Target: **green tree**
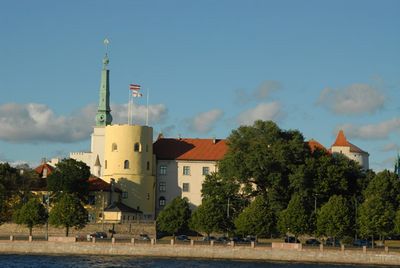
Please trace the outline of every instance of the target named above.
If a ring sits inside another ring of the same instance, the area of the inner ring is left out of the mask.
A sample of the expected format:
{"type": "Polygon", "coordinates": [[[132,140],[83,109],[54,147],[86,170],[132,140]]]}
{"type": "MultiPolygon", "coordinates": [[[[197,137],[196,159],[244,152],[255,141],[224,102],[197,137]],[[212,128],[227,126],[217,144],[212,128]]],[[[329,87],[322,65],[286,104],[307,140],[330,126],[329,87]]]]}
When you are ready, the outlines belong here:
{"type": "Polygon", "coordinates": [[[400,209],[398,210],[397,211],[395,216],[394,227],[394,233],[398,235],[400,234],[400,209]]]}
{"type": "Polygon", "coordinates": [[[306,203],[304,197],[299,194],[294,194],[288,205],[288,207],[280,213],[278,223],[279,228],[282,233],[286,233],[288,232],[294,234],[297,238],[300,234],[304,234],[309,231],[310,215],[311,212],[307,213],[306,203]]]}
{"type": "Polygon", "coordinates": [[[0,223],[11,220],[12,219],[13,211],[15,206],[20,203],[23,197],[20,190],[21,190],[22,183],[21,178],[21,174],[19,170],[11,166],[7,163],[0,163],[0,223]]]}
{"type": "Polygon", "coordinates": [[[88,220],[88,214],[87,210],[83,206],[81,200],[73,194],[63,193],[52,208],[50,212],[49,219],[49,223],[57,227],[66,227],[66,237],[69,233],[69,228],[74,227],[77,229],[83,228],[86,224],[88,220]]]}
{"type": "Polygon", "coordinates": [[[222,205],[215,199],[211,198],[207,198],[202,200],[202,204],[193,212],[189,224],[190,228],[199,232],[204,232],[209,236],[213,232],[225,231],[224,227],[225,216],[225,212],[224,205],[222,205]]]}
{"type": "Polygon", "coordinates": [[[71,159],[64,159],[56,165],[56,169],[49,175],[47,180],[48,190],[52,192],[57,194],[64,193],[73,193],[77,195],[81,200],[86,200],[88,193],[88,180],[90,176],[90,169],[85,163],[71,159]]]}
{"type": "Polygon", "coordinates": [[[342,238],[350,232],[352,226],[351,221],[350,211],[347,200],[343,196],[333,195],[329,200],[329,201],[322,206],[317,215],[317,234],[336,238],[342,238]]]}
{"type": "Polygon", "coordinates": [[[367,198],[374,195],[379,196],[380,199],[385,202],[389,202],[393,207],[398,207],[400,200],[400,180],[398,179],[396,174],[387,170],[378,173],[372,178],[364,192],[364,197],[367,198]]]}
{"type": "Polygon", "coordinates": [[[37,199],[36,198],[32,198],[20,208],[15,211],[13,215],[14,221],[14,222],[18,224],[22,224],[26,225],[29,229],[29,234],[31,237],[32,233],[32,229],[34,225],[40,225],[45,224],[48,216],[45,208],[41,202],[37,199]]]}
{"type": "Polygon", "coordinates": [[[237,217],[241,212],[249,203],[247,198],[242,195],[241,190],[240,184],[235,181],[227,179],[223,177],[218,173],[213,173],[206,176],[205,180],[202,185],[202,194],[203,202],[209,199],[213,200],[214,204],[212,208],[214,214],[219,214],[220,223],[219,221],[218,226],[219,231],[224,231],[229,233],[234,231],[234,226],[233,219],[237,217]]]}
{"type": "Polygon", "coordinates": [[[257,121],[251,126],[242,126],[232,132],[227,141],[229,147],[228,151],[223,160],[219,164],[219,174],[223,177],[244,186],[242,191],[250,197],[254,196],[263,195],[267,196],[274,210],[278,211],[285,208],[290,199],[291,193],[287,190],[289,187],[289,176],[297,166],[304,163],[305,159],[310,153],[310,149],[306,144],[302,135],[299,131],[293,130],[286,131],[282,130],[272,121],[257,121]]]}
{"type": "Polygon", "coordinates": [[[157,218],[157,227],[159,230],[167,232],[173,234],[174,237],[178,232],[187,230],[191,214],[191,212],[189,208],[189,204],[186,198],[177,197],[170,202],[159,214],[157,218]]]}
{"type": "Polygon", "coordinates": [[[363,237],[371,236],[373,240],[374,235],[379,235],[384,238],[386,236],[392,233],[394,226],[395,211],[393,205],[388,202],[383,200],[380,196],[376,195],[372,195],[367,197],[360,207],[358,215],[358,223],[360,235],[363,237]]]}
{"type": "Polygon", "coordinates": [[[275,230],[276,222],[276,218],[275,214],[272,210],[268,201],[261,196],[257,196],[254,200],[249,206],[245,208],[241,214],[234,221],[237,233],[243,235],[254,235],[258,236],[267,237],[271,235],[275,230]]]}

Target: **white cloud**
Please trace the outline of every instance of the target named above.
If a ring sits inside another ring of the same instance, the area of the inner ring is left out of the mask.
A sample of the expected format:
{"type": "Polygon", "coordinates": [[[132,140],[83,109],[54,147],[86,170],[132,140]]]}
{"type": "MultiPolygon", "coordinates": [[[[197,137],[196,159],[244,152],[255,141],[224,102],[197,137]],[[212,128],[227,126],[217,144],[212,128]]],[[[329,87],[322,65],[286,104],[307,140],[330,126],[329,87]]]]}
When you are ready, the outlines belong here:
{"type": "Polygon", "coordinates": [[[317,103],[327,108],[337,114],[350,115],[360,114],[365,113],[372,113],[380,109],[384,106],[385,96],[378,89],[366,84],[354,84],[342,89],[337,89],[325,88],[321,93],[319,99],[317,103]]]}
{"type": "Polygon", "coordinates": [[[337,127],[336,130],[341,129],[345,131],[346,135],[350,137],[368,140],[371,139],[384,139],[388,137],[392,132],[400,132],[400,118],[394,118],[389,120],[381,122],[377,124],[357,125],[345,124],[337,127]]]}
{"type": "MultiPolygon", "coordinates": [[[[34,142],[52,142],[69,143],[88,139],[95,123],[95,117],[97,106],[93,104],[88,105],[68,116],[56,115],[48,106],[41,104],[33,103],[23,104],[9,103],[0,105],[0,123],[1,127],[0,136],[0,140],[11,142],[19,143],[23,142],[27,143],[34,142]]],[[[167,115],[167,110],[163,104],[149,106],[149,113],[150,125],[159,122],[167,115]]],[[[114,105],[112,114],[115,119],[113,122],[119,121],[123,123],[127,122],[127,118],[126,105],[114,105]],[[125,121],[120,119],[125,117],[125,121]]],[[[134,111],[136,123],[144,124],[146,116],[146,106],[135,106],[134,111]]]]}
{"type": "Polygon", "coordinates": [[[243,89],[239,89],[235,91],[235,98],[237,103],[243,104],[248,103],[254,101],[260,101],[268,99],[270,97],[271,93],[277,90],[279,90],[283,87],[279,81],[270,80],[266,80],[261,83],[255,90],[251,92],[247,92],[247,91],[243,89]]]}
{"type": "Polygon", "coordinates": [[[195,132],[202,133],[207,133],[211,131],[214,127],[216,123],[223,115],[223,111],[222,111],[218,109],[214,109],[209,111],[201,113],[192,118],[188,120],[187,120],[189,124],[189,129],[195,132]]]}
{"type": "Polygon", "coordinates": [[[280,119],[282,115],[281,106],[278,102],[271,102],[269,103],[262,103],[258,104],[255,108],[245,111],[240,114],[237,119],[238,123],[242,125],[249,125],[253,124],[254,121],[259,120],[272,120],[276,121],[280,119]]]}
{"type": "Polygon", "coordinates": [[[398,144],[392,143],[387,143],[389,144],[385,144],[381,149],[381,151],[386,152],[394,151],[398,151],[400,148],[400,146],[398,144]]]}

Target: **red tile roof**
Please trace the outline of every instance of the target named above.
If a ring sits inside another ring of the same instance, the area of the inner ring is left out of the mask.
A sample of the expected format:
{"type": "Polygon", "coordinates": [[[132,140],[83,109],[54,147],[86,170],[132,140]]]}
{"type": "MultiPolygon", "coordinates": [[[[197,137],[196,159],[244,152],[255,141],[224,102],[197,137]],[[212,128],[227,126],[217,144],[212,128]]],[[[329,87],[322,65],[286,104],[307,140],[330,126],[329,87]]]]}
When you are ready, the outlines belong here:
{"type": "Polygon", "coordinates": [[[312,139],[307,142],[307,143],[312,153],[317,149],[327,152],[329,151],[321,144],[317,141],[313,139],[312,139]]]}
{"type": "MultiPolygon", "coordinates": [[[[111,190],[111,184],[106,182],[100,178],[93,176],[92,176],[88,179],[89,187],[89,191],[103,191],[110,192],[111,190]]],[[[120,188],[114,187],[114,191],[117,192],[121,192],[120,188]]]]}
{"type": "Polygon", "coordinates": [[[210,161],[217,161],[222,159],[226,153],[228,149],[225,140],[213,139],[183,139],[163,138],[159,138],[154,144],[154,152],[156,155],[157,159],[166,160],[187,160],[210,161]]]}
{"type": "Polygon", "coordinates": [[[345,135],[344,134],[343,130],[340,130],[334,143],[331,147],[337,146],[344,147],[350,147],[350,152],[363,153],[367,153],[355,145],[347,141],[347,139],[345,135]]]}
{"type": "Polygon", "coordinates": [[[51,174],[51,173],[54,169],[55,168],[50,165],[46,163],[44,163],[35,168],[35,172],[39,174],[40,175],[42,175],[44,170],[47,169],[47,176],[51,174]]]}

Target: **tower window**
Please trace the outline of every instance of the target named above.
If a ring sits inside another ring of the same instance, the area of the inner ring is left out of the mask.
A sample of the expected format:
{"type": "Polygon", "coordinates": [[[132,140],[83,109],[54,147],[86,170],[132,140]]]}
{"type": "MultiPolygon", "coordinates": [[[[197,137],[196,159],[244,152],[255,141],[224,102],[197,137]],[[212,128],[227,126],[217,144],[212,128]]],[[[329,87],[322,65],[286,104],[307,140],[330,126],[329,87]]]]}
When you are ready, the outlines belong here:
{"type": "Polygon", "coordinates": [[[147,170],[150,170],[150,163],[151,162],[147,161],[147,170]]]}
{"type": "Polygon", "coordinates": [[[129,160],[125,160],[124,163],[124,169],[129,169],[129,160]]]}
{"type": "Polygon", "coordinates": [[[105,169],[107,169],[107,160],[105,160],[105,169]]]}
{"type": "Polygon", "coordinates": [[[117,145],[118,144],[114,143],[112,145],[112,152],[119,150],[118,149],[117,145]]]}
{"type": "Polygon", "coordinates": [[[141,150],[140,145],[138,142],[134,144],[134,151],[136,152],[140,152],[141,150]]]}

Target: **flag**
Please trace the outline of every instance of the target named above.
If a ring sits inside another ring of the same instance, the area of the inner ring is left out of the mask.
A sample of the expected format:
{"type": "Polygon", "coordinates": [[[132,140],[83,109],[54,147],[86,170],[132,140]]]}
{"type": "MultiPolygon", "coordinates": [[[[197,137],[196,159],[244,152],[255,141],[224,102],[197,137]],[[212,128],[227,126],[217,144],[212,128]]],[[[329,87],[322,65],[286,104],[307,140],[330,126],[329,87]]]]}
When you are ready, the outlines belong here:
{"type": "Polygon", "coordinates": [[[140,90],[140,87],[142,86],[135,84],[130,84],[129,87],[130,90],[136,90],[136,91],[140,90]]]}
{"type": "Polygon", "coordinates": [[[142,94],[135,90],[132,91],[132,96],[135,97],[142,97],[142,94]]]}

